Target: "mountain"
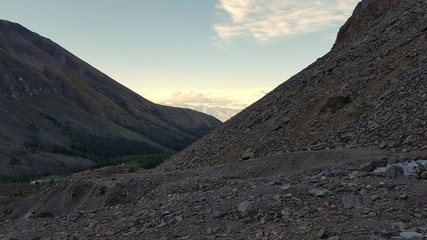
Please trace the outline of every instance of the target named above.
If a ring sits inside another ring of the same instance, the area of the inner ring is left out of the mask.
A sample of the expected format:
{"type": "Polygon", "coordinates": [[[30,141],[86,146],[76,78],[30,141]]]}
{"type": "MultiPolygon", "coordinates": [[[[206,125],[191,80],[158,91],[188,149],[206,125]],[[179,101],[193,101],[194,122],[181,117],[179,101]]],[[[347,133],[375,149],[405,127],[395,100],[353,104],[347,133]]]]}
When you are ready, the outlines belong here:
{"type": "MultiPolygon", "coordinates": [[[[132,155],[171,153],[181,150],[221,124],[219,120],[207,115],[192,110],[158,105],[147,100],[118,83],[53,42],[15,23],[2,20],[0,24],[0,117],[0,149],[2,169],[8,167],[24,169],[30,166],[25,155],[43,152],[48,152],[99,159],[132,155]]],[[[5,170],[0,175],[7,174],[5,170]]]]}
{"type": "Polygon", "coordinates": [[[174,170],[226,163],[290,152],[329,149],[349,149],[363,147],[389,149],[399,153],[427,149],[427,42],[427,25],[426,4],[424,0],[364,0],[358,4],[352,15],[340,30],[335,43],[330,52],[279,86],[270,93],[185,150],[173,156],[159,168],[165,170],[174,170]]]}
{"type": "Polygon", "coordinates": [[[153,170],[142,170],[131,174],[126,166],[112,166],[74,174],[41,192],[6,206],[2,204],[12,197],[29,194],[9,191],[0,182],[0,239],[242,239],[427,239],[426,219],[427,173],[426,129],[427,5],[424,0],[363,0],[357,7],[352,16],[341,29],[334,46],[329,53],[196,143],[153,170]]]}
{"type": "Polygon", "coordinates": [[[241,109],[237,109],[221,107],[213,107],[201,105],[181,104],[173,104],[174,106],[179,107],[196,110],[197,111],[208,114],[224,122],[234,116],[241,111],[243,110],[241,109]]]}

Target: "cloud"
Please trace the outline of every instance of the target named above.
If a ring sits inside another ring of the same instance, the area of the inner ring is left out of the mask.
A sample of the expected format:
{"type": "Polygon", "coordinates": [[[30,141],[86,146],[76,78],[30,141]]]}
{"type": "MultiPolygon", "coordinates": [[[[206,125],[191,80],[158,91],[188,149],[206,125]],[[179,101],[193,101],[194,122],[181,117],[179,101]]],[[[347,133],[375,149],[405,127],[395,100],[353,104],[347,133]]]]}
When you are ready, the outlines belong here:
{"type": "Polygon", "coordinates": [[[258,43],[267,43],[279,37],[292,36],[304,33],[320,31],[329,26],[334,26],[338,24],[342,24],[350,15],[359,0],[285,0],[220,0],[216,7],[218,16],[221,18],[220,22],[213,25],[213,29],[216,33],[218,40],[227,43],[234,39],[251,37],[258,43]]]}
{"type": "MultiPolygon", "coordinates": [[[[209,114],[223,121],[227,120],[251,104],[265,95],[272,88],[268,88],[239,89],[220,89],[198,90],[185,90],[169,92],[168,99],[155,101],[161,104],[172,106],[188,108],[209,114]]],[[[163,92],[168,92],[167,90],[163,92]]]]}
{"type": "Polygon", "coordinates": [[[192,91],[183,92],[179,91],[175,91],[169,99],[165,100],[165,102],[170,103],[179,104],[200,105],[220,107],[227,106],[234,104],[239,100],[233,100],[227,97],[213,97],[206,93],[199,93],[192,91]]]}
{"type": "Polygon", "coordinates": [[[196,106],[215,107],[237,109],[243,109],[262,97],[272,89],[271,87],[265,87],[261,88],[237,89],[220,89],[198,90],[182,90],[166,91],[159,95],[166,96],[161,99],[152,99],[156,102],[169,105],[176,106],[189,105],[196,106]]]}

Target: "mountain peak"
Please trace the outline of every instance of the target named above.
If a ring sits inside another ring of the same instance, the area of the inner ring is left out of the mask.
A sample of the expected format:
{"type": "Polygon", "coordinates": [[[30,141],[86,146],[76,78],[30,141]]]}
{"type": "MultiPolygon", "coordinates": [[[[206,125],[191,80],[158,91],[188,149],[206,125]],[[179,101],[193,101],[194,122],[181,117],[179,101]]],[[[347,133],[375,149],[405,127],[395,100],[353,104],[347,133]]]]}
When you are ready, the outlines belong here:
{"type": "Polygon", "coordinates": [[[336,41],[334,47],[340,46],[343,42],[348,42],[350,38],[354,37],[354,35],[361,31],[365,28],[369,28],[373,24],[373,21],[377,20],[382,15],[384,16],[393,8],[399,7],[400,0],[364,0],[359,2],[354,10],[352,15],[340,29],[338,33],[336,41]]]}

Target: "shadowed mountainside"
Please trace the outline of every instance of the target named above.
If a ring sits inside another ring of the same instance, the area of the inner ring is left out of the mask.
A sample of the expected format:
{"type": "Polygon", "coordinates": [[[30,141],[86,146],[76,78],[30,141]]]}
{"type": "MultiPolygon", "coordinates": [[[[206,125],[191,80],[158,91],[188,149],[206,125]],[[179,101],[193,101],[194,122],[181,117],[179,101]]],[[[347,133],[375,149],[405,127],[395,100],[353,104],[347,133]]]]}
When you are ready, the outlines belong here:
{"type": "Polygon", "coordinates": [[[211,116],[191,110],[158,105],[147,100],[123,86],[51,41],[17,24],[6,21],[0,21],[0,138],[2,163],[9,166],[12,158],[19,158],[24,148],[33,152],[44,151],[72,155],[82,155],[86,157],[114,157],[139,154],[173,153],[184,148],[222,123],[211,116]]]}

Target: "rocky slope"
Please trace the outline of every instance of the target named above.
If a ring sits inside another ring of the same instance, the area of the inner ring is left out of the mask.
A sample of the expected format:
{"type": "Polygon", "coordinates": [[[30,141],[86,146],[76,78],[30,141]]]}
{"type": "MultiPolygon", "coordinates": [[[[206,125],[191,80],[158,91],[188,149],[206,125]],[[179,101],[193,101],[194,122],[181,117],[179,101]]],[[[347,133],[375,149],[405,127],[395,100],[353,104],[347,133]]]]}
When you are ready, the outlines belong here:
{"type": "MultiPolygon", "coordinates": [[[[113,157],[126,155],[171,152],[181,150],[220,124],[220,121],[210,116],[191,110],[158,105],[148,101],[115,81],[51,41],[17,24],[0,20],[0,152],[2,163],[12,161],[9,156],[19,159],[24,148],[33,151],[45,151],[73,155],[113,157]]],[[[0,172],[0,175],[7,175],[7,172],[0,172]]]]}
{"type": "Polygon", "coordinates": [[[260,100],[246,109],[200,141],[174,156],[160,167],[164,170],[172,170],[211,165],[295,151],[330,149],[348,149],[362,147],[387,148],[399,152],[427,149],[427,5],[424,0],[363,0],[356,8],[353,14],[339,31],[336,42],[330,52],[284,83],[260,100]]]}

